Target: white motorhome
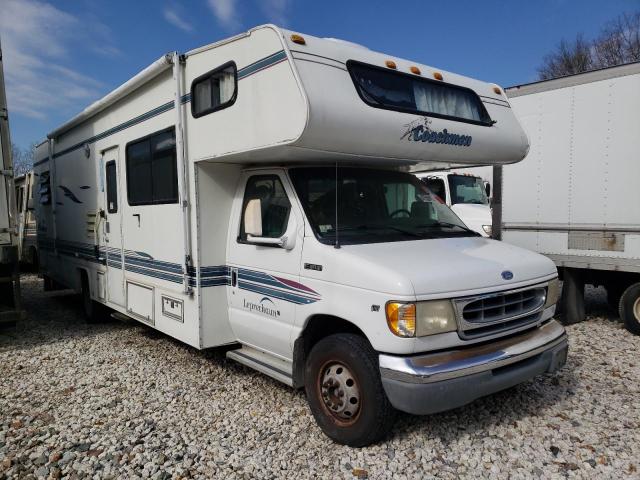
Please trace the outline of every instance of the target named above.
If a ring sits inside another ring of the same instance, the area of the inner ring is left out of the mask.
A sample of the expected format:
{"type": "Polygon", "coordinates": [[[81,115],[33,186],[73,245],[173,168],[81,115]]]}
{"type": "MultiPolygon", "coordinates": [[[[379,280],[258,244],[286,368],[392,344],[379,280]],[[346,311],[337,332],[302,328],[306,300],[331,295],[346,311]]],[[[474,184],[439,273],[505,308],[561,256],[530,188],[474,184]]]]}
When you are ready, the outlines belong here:
{"type": "Polygon", "coordinates": [[[2,54],[2,50],[0,45],[0,326],[7,324],[12,325],[21,317],[21,303],[19,269],[17,223],[13,180],[14,180],[10,133],[9,128],[9,118],[5,88],[2,54]]]}
{"type": "Polygon", "coordinates": [[[568,346],[563,327],[552,319],[557,298],[557,273],[552,261],[538,254],[483,238],[468,229],[406,169],[511,162],[524,158],[529,143],[499,87],[342,42],[299,34],[267,25],[181,55],[170,53],[54,131],[37,150],[38,199],[36,205],[41,265],[45,278],[82,291],[87,315],[94,318],[103,305],[200,349],[232,344],[227,356],[296,388],[305,388],[311,410],[324,432],[337,441],[357,447],[381,438],[392,425],[394,408],[420,415],[449,409],[563,366],[568,346]]]}
{"type": "Polygon", "coordinates": [[[638,185],[640,166],[638,155],[640,148],[640,62],[546,81],[517,86],[507,89],[511,105],[532,140],[532,148],[524,161],[502,168],[501,232],[504,241],[545,254],[555,262],[563,279],[563,310],[568,323],[580,322],[585,317],[584,284],[605,285],[609,300],[630,331],[640,335],[640,189],[638,185]]]}
{"type": "Polygon", "coordinates": [[[36,217],[35,216],[33,199],[34,175],[32,170],[22,175],[15,177],[14,182],[16,197],[17,218],[18,256],[20,262],[37,268],[38,262],[36,217]]]}
{"type": "Polygon", "coordinates": [[[422,180],[434,195],[444,203],[470,228],[485,237],[491,236],[492,218],[489,198],[490,192],[490,184],[481,177],[465,170],[460,169],[455,171],[436,171],[425,173],[417,173],[416,176],[422,180]]]}

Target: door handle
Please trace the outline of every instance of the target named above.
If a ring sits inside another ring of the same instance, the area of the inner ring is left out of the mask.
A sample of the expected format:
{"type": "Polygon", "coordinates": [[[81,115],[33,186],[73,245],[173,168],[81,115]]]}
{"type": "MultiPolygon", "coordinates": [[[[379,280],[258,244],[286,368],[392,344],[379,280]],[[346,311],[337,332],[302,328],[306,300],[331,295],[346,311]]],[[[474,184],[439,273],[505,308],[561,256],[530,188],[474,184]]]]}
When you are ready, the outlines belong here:
{"type": "Polygon", "coordinates": [[[231,274],[231,283],[233,287],[237,286],[237,278],[238,274],[236,269],[232,269],[231,274]]]}
{"type": "Polygon", "coordinates": [[[138,227],[140,227],[140,221],[141,215],[139,214],[134,214],[131,216],[136,217],[137,217],[138,223],[138,227]]]}

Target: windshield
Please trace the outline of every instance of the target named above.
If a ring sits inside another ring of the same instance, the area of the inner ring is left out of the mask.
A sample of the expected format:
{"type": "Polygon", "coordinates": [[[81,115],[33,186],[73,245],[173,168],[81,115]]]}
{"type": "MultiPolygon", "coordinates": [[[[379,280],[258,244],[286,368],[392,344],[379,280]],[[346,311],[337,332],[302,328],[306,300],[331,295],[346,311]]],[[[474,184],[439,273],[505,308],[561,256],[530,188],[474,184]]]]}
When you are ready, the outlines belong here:
{"type": "Polygon", "coordinates": [[[338,235],[340,244],[386,242],[459,236],[477,236],[451,210],[432,194],[420,180],[408,173],[360,168],[340,168],[336,171],[335,167],[290,168],[290,175],[298,196],[316,236],[324,243],[334,244],[338,235]],[[336,196],[338,205],[336,209],[336,196]]]}
{"type": "Polygon", "coordinates": [[[466,175],[450,174],[448,178],[451,200],[451,204],[477,204],[488,205],[489,201],[487,197],[483,180],[478,177],[466,175]]]}

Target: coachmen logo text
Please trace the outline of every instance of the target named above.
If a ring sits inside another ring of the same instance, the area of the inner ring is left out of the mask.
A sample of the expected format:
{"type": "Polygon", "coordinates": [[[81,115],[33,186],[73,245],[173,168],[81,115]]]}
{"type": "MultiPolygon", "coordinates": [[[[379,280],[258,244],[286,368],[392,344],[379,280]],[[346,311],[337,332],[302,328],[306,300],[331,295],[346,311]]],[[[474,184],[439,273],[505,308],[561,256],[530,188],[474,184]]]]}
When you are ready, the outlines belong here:
{"type": "Polygon", "coordinates": [[[466,147],[470,146],[472,142],[472,136],[466,135],[461,135],[448,132],[446,128],[439,132],[432,130],[430,127],[431,119],[425,118],[417,120],[405,125],[405,131],[401,138],[402,139],[406,138],[409,141],[443,144],[466,147]]]}
{"type": "Polygon", "coordinates": [[[280,316],[280,311],[276,308],[275,304],[272,300],[267,297],[264,297],[257,303],[250,302],[243,298],[243,307],[251,312],[261,313],[272,317],[276,317],[280,316]]]}

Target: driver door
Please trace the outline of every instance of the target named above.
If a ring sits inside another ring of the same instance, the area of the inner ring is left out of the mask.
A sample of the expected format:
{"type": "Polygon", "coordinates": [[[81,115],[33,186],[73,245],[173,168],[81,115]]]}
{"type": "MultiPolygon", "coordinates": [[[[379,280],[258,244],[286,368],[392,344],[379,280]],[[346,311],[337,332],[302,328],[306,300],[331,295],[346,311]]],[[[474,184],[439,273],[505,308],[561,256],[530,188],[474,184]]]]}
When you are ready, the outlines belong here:
{"type": "Polygon", "coordinates": [[[309,294],[299,282],[299,276],[303,242],[303,223],[302,214],[294,198],[293,190],[283,170],[261,170],[246,173],[242,176],[233,211],[227,261],[231,271],[231,284],[228,288],[230,322],[236,337],[240,342],[285,358],[291,358],[291,334],[295,319],[297,305],[309,303],[309,294]],[[245,225],[247,209],[258,204],[261,229],[258,239],[246,231],[251,228],[245,225]],[[286,238],[286,245],[276,244],[281,238],[286,238]]]}

